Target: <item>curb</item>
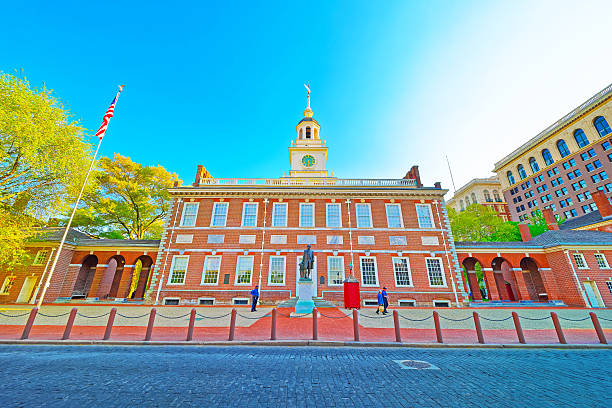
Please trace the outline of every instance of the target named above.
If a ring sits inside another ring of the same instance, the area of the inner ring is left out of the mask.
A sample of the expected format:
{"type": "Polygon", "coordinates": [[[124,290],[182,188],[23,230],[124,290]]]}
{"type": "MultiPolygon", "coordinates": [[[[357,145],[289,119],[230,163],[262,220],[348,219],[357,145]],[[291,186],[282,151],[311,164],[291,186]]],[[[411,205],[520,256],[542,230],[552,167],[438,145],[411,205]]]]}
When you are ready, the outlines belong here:
{"type": "Polygon", "coordinates": [[[420,343],[372,342],[330,341],[298,340],[252,341],[141,341],[85,340],[0,340],[0,345],[45,345],[78,346],[94,345],[99,346],[262,346],[305,347],[349,347],[372,348],[424,348],[447,349],[562,349],[567,350],[580,349],[612,349],[612,345],[600,344],[454,344],[420,343]]]}

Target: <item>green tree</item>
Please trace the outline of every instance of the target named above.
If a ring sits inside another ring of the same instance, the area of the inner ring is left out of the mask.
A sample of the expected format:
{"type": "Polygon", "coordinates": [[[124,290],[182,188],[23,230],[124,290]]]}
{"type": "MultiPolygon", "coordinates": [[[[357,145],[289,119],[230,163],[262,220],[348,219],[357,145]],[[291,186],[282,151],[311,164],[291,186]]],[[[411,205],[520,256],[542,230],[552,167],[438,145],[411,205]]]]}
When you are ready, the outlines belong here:
{"type": "Polygon", "coordinates": [[[82,128],[46,87],[34,90],[26,79],[0,73],[0,266],[12,266],[23,261],[25,257],[24,242],[35,234],[37,226],[43,225],[48,218],[65,210],[68,202],[81,185],[91,154],[91,146],[84,140],[82,128]]]}
{"type": "Polygon", "coordinates": [[[448,208],[448,213],[452,231],[454,238],[458,241],[520,241],[521,237],[516,223],[508,222],[503,221],[498,215],[496,211],[489,207],[478,204],[472,204],[463,211],[458,212],[452,208],[448,208]]]}
{"type": "Polygon", "coordinates": [[[82,208],[79,208],[73,225],[82,231],[98,237],[113,238],[146,239],[155,239],[160,237],[163,229],[163,221],[169,209],[170,197],[167,190],[178,181],[178,176],[174,173],[170,173],[161,166],[143,166],[122,155],[116,154],[112,159],[105,157],[101,158],[94,176],[95,186],[84,196],[82,208]]]}

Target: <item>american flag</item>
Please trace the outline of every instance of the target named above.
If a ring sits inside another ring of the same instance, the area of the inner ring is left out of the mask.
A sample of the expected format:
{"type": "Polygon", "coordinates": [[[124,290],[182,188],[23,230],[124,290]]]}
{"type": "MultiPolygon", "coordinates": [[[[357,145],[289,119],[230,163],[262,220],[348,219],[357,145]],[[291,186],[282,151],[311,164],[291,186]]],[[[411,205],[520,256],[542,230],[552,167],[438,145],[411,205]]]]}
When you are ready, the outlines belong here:
{"type": "Polygon", "coordinates": [[[104,116],[102,124],[96,133],[96,135],[101,141],[104,136],[106,132],[110,119],[113,116],[116,103],[122,90],[124,85],[119,86],[119,90],[116,95],[107,111],[104,116]]]}

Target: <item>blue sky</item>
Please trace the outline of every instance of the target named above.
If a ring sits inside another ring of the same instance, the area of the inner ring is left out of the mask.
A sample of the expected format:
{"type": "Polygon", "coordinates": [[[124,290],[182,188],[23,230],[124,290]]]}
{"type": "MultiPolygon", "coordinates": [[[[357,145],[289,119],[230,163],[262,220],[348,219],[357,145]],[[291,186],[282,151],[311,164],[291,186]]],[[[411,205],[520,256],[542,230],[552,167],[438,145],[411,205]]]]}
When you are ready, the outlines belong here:
{"type": "Polygon", "coordinates": [[[204,164],[215,177],[277,177],[289,169],[288,148],[305,105],[304,82],[311,82],[314,116],[322,126],[321,134],[329,146],[328,169],[343,178],[401,178],[412,164],[419,164],[425,184],[442,181],[444,188],[452,188],[444,156],[449,155],[457,187],[475,177],[488,177],[494,163],[612,81],[609,19],[599,17],[612,15],[612,3],[604,1],[564,2],[408,1],[236,2],[133,2],[110,5],[106,2],[4,4],[0,48],[0,70],[8,73],[20,68],[33,85],[47,84],[92,134],[98,127],[118,84],[126,84],[102,147],[102,155],[120,153],[144,164],[161,164],[191,184],[197,164],[204,164]]]}

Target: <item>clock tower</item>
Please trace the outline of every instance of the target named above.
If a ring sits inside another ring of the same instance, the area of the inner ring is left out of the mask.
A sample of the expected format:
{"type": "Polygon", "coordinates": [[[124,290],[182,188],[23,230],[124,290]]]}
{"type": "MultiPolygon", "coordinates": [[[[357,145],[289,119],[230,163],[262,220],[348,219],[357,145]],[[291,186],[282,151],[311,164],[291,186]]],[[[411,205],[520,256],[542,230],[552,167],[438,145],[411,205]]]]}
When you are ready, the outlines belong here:
{"type": "Polygon", "coordinates": [[[310,90],[307,86],[307,106],[303,113],[304,117],[296,126],[297,135],[296,140],[291,142],[289,149],[289,153],[291,166],[289,173],[290,177],[327,177],[326,162],[328,149],[320,137],[320,126],[317,121],[313,118],[313,112],[310,107],[310,90]]]}

